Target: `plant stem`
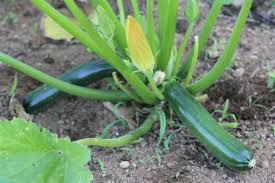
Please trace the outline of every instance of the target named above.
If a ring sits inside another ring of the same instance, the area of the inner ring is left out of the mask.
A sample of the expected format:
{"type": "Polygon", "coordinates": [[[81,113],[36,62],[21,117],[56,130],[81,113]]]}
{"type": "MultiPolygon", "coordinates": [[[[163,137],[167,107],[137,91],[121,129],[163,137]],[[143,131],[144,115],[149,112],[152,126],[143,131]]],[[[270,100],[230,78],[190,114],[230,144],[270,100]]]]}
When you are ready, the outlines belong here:
{"type": "Polygon", "coordinates": [[[23,63],[18,60],[11,57],[5,54],[0,52],[0,60],[14,68],[20,71],[33,78],[51,86],[60,90],[66,93],[77,96],[98,100],[117,101],[126,101],[131,99],[129,96],[122,92],[116,91],[107,91],[92,89],[82,87],[68,83],[50,76],[28,65],[23,63]]]}
{"type": "Polygon", "coordinates": [[[162,40],[164,37],[164,36],[166,29],[166,25],[168,14],[168,10],[170,10],[166,7],[169,7],[169,1],[167,0],[158,0],[158,33],[160,38],[160,42],[162,42],[162,40]]]}
{"type": "Polygon", "coordinates": [[[171,51],[174,44],[174,37],[176,29],[176,22],[178,6],[178,0],[172,0],[170,1],[169,2],[169,11],[166,25],[165,26],[167,27],[165,31],[165,35],[162,35],[164,36],[160,38],[161,40],[161,46],[159,55],[157,63],[158,64],[157,66],[158,70],[166,71],[165,70],[168,64],[170,56],[171,56],[171,51]]]}
{"type": "Polygon", "coordinates": [[[194,94],[199,92],[207,88],[211,85],[221,76],[228,65],[230,64],[236,48],[240,39],[240,36],[245,27],[245,25],[248,15],[249,15],[253,0],[245,0],[243,3],[241,10],[234,27],[233,31],[227,44],[222,55],[220,57],[216,64],[213,67],[207,74],[195,83],[188,87],[187,86],[188,91],[194,94]]]}
{"type": "Polygon", "coordinates": [[[122,85],[117,76],[116,72],[114,72],[112,73],[113,77],[113,78],[115,82],[115,83],[117,86],[119,88],[130,97],[134,100],[141,103],[143,102],[137,97],[139,96],[137,96],[126,88],[126,87],[122,85]]]}
{"type": "Polygon", "coordinates": [[[154,4],[154,0],[147,0],[147,27],[148,31],[147,38],[153,54],[155,57],[156,51],[155,38],[154,25],[153,8],[154,4]]]}
{"type": "Polygon", "coordinates": [[[119,8],[120,21],[123,27],[125,27],[125,21],[126,23],[125,18],[125,13],[124,9],[123,2],[122,0],[117,0],[118,10],[119,8]]]}
{"type": "Polygon", "coordinates": [[[155,110],[151,112],[147,118],[140,127],[136,129],[130,133],[121,137],[112,139],[108,139],[92,138],[80,139],[82,140],[75,141],[76,143],[85,145],[89,146],[93,145],[97,146],[110,147],[118,147],[126,145],[136,140],[150,131],[153,126],[153,125],[157,120],[159,115],[158,114],[157,110],[155,110]]]}
{"type": "Polygon", "coordinates": [[[191,80],[192,80],[193,72],[197,62],[198,58],[198,51],[199,43],[198,36],[195,36],[194,50],[193,55],[193,56],[190,69],[184,82],[184,85],[187,86],[188,86],[191,80]]]}
{"type": "Polygon", "coordinates": [[[140,20],[140,16],[141,16],[138,4],[137,0],[131,0],[132,8],[133,8],[134,16],[138,21],[140,20]]]}
{"type": "MultiPolygon", "coordinates": [[[[156,102],[157,98],[153,95],[140,78],[135,74],[133,72],[113,50],[108,45],[101,37],[97,32],[92,32],[93,36],[92,38],[86,33],[82,31],[79,27],[74,24],[66,17],[60,13],[51,6],[44,0],[32,0],[33,3],[45,13],[49,15],[52,19],[75,37],[79,39],[84,45],[97,53],[101,57],[104,59],[118,70],[135,90],[139,96],[143,99],[144,102],[148,104],[152,104],[156,102]]],[[[98,1],[104,4],[102,5],[108,6],[108,1],[98,1]]]]}
{"type": "Polygon", "coordinates": [[[156,85],[156,84],[153,77],[153,73],[149,72],[145,73],[145,74],[147,77],[150,85],[152,89],[154,94],[161,100],[165,99],[164,98],[164,97],[161,93],[156,85]]]}
{"type": "Polygon", "coordinates": [[[179,69],[180,61],[183,54],[188,41],[191,34],[193,30],[194,24],[192,23],[190,24],[189,24],[188,28],[183,38],[177,53],[176,59],[173,71],[172,77],[175,77],[179,69]]]}
{"type": "MultiPolygon", "coordinates": [[[[210,11],[202,29],[199,34],[199,50],[198,54],[199,56],[202,50],[205,46],[208,40],[208,38],[213,27],[217,19],[217,18],[222,6],[222,4],[221,0],[215,0],[210,11]]],[[[178,75],[181,78],[187,77],[186,76],[190,68],[193,54],[194,48],[194,46],[192,49],[187,56],[187,57],[182,65],[179,70],[178,75]]]]}
{"type": "Polygon", "coordinates": [[[218,123],[221,127],[226,128],[237,128],[238,127],[238,123],[218,123]]]}

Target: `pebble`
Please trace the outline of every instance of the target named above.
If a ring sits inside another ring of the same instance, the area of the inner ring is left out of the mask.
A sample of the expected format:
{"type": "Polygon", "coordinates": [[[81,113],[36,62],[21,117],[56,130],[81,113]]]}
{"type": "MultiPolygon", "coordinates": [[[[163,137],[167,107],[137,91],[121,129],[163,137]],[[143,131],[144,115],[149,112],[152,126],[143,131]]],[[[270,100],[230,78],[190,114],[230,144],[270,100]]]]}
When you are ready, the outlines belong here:
{"type": "Polygon", "coordinates": [[[167,165],[168,168],[173,168],[176,164],[176,162],[172,161],[170,162],[168,162],[167,165]]]}
{"type": "Polygon", "coordinates": [[[130,163],[127,161],[122,161],[119,166],[124,169],[127,169],[129,167],[130,163]]]}
{"type": "Polygon", "coordinates": [[[245,72],[244,68],[240,67],[242,68],[238,68],[235,72],[234,75],[237,77],[242,77],[245,72]]]}
{"type": "Polygon", "coordinates": [[[268,168],[269,166],[269,165],[268,161],[264,160],[264,162],[263,160],[261,164],[262,168],[268,168]]]}

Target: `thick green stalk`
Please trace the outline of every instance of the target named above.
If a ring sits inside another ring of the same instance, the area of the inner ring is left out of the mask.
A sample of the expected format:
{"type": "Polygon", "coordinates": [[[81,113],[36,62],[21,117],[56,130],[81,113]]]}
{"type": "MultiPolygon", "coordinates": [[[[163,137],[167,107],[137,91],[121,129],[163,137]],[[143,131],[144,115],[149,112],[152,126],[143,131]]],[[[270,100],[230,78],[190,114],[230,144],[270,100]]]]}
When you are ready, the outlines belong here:
{"type": "Polygon", "coordinates": [[[159,71],[160,70],[165,71],[166,68],[168,64],[170,56],[171,56],[171,51],[174,44],[174,37],[176,29],[176,22],[178,6],[178,0],[173,0],[169,1],[169,12],[167,21],[166,26],[167,27],[165,33],[161,39],[161,44],[160,53],[158,57],[157,67],[159,71]]]}
{"type": "Polygon", "coordinates": [[[176,59],[173,71],[172,77],[175,77],[179,69],[180,61],[183,54],[188,41],[191,34],[193,30],[194,24],[192,23],[190,24],[189,24],[188,28],[183,38],[177,53],[176,59]]]}
{"type": "Polygon", "coordinates": [[[132,7],[133,9],[134,15],[137,20],[140,20],[140,16],[141,16],[138,4],[137,0],[131,0],[132,7]]]}
{"type": "MultiPolygon", "coordinates": [[[[202,29],[199,34],[199,50],[198,54],[200,55],[200,54],[202,50],[205,46],[208,40],[208,38],[213,27],[217,19],[218,15],[220,12],[222,5],[222,4],[221,0],[215,0],[210,11],[202,29]]],[[[182,78],[186,77],[191,65],[192,57],[194,49],[194,46],[187,56],[184,62],[180,68],[178,73],[178,77],[182,78]]]]}
{"type": "Polygon", "coordinates": [[[1,61],[18,70],[33,78],[51,86],[55,88],[60,89],[59,90],[72,95],[83,97],[91,99],[99,100],[118,101],[123,101],[132,99],[129,96],[122,92],[116,91],[107,91],[92,89],[82,87],[68,83],[50,76],[40,71],[9,56],[5,54],[0,52],[0,61],[1,61]]]}
{"type": "Polygon", "coordinates": [[[218,123],[221,127],[226,128],[237,128],[238,127],[238,123],[234,122],[235,123],[218,123]]]}
{"type": "Polygon", "coordinates": [[[154,25],[153,8],[154,4],[154,0],[147,0],[147,27],[148,31],[147,32],[147,38],[153,54],[155,57],[156,52],[155,37],[154,25]]]}
{"type": "MultiPolygon", "coordinates": [[[[43,0],[32,0],[33,3],[44,12],[47,14],[55,21],[66,30],[71,33],[74,37],[78,38],[84,45],[97,53],[101,57],[104,59],[118,70],[135,90],[140,97],[142,98],[145,103],[152,104],[157,100],[156,98],[150,91],[142,81],[123,61],[108,45],[101,37],[99,34],[92,29],[90,29],[92,37],[87,34],[74,24],[66,17],[60,13],[47,3],[43,0]],[[95,43],[98,44],[99,45],[95,45],[95,43]]],[[[102,2],[104,1],[99,1],[102,2]]]]}
{"type": "Polygon", "coordinates": [[[168,14],[169,1],[167,0],[158,0],[158,30],[160,41],[161,43],[161,41],[164,37],[164,35],[166,31],[167,20],[168,14]]]}
{"type": "Polygon", "coordinates": [[[216,64],[213,67],[207,74],[195,83],[188,87],[187,88],[192,94],[197,93],[207,88],[211,85],[221,76],[228,65],[230,64],[236,48],[240,39],[241,34],[245,27],[245,25],[248,15],[249,15],[251,6],[252,6],[253,0],[245,0],[242,6],[241,10],[234,27],[233,31],[227,44],[222,55],[220,57],[216,64]]]}
{"type": "Polygon", "coordinates": [[[147,133],[152,129],[154,123],[158,120],[158,115],[159,117],[157,110],[155,110],[150,113],[150,114],[140,127],[128,134],[118,138],[110,139],[92,138],[82,139],[75,142],[77,143],[89,146],[93,145],[97,146],[110,147],[118,147],[127,145],[136,140],[147,133]]]}
{"type": "Polygon", "coordinates": [[[120,21],[123,26],[124,28],[125,26],[125,21],[126,23],[125,19],[126,21],[125,16],[125,12],[123,2],[122,0],[117,0],[117,4],[119,11],[120,21]]]}
{"type": "Polygon", "coordinates": [[[132,92],[122,84],[121,83],[118,78],[116,72],[113,72],[112,75],[115,83],[119,89],[120,89],[125,93],[131,98],[136,101],[142,103],[142,102],[137,95],[132,92]]]}
{"type": "Polygon", "coordinates": [[[198,58],[198,51],[199,43],[198,36],[195,36],[194,50],[193,55],[193,56],[190,69],[184,82],[184,85],[187,86],[188,86],[191,80],[192,80],[193,72],[197,62],[198,58]]]}

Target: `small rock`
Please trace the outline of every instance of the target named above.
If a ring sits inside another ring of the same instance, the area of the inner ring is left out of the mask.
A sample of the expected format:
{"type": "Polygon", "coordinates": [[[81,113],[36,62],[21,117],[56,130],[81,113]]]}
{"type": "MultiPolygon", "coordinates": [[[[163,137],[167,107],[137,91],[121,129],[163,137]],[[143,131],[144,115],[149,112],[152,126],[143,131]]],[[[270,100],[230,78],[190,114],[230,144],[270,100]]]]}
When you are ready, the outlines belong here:
{"type": "Polygon", "coordinates": [[[262,168],[268,168],[269,166],[269,165],[268,161],[264,160],[264,162],[263,160],[261,164],[262,168]]]}
{"type": "Polygon", "coordinates": [[[168,162],[167,165],[168,168],[173,168],[175,166],[176,162],[172,161],[170,162],[168,162]]]}
{"type": "Polygon", "coordinates": [[[134,164],[132,165],[134,168],[137,167],[136,163],[132,163],[134,164]]]}
{"type": "Polygon", "coordinates": [[[235,71],[234,75],[237,77],[242,77],[245,71],[244,68],[239,68],[235,71]]]}
{"type": "Polygon", "coordinates": [[[123,161],[120,163],[120,167],[124,169],[127,169],[129,167],[130,163],[127,161],[123,161]]]}

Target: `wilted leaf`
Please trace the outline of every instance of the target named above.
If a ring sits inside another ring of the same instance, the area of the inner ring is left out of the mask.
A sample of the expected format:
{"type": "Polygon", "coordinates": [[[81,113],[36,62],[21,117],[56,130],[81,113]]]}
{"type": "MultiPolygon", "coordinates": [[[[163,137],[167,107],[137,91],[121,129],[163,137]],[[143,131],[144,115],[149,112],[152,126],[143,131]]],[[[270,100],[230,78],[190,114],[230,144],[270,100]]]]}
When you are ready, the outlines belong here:
{"type": "Polygon", "coordinates": [[[73,38],[73,36],[65,30],[55,22],[48,16],[44,16],[42,20],[42,27],[44,31],[44,35],[45,37],[50,38],[54,40],[62,40],[71,41],[73,38]]]}

